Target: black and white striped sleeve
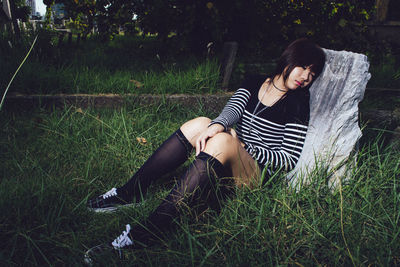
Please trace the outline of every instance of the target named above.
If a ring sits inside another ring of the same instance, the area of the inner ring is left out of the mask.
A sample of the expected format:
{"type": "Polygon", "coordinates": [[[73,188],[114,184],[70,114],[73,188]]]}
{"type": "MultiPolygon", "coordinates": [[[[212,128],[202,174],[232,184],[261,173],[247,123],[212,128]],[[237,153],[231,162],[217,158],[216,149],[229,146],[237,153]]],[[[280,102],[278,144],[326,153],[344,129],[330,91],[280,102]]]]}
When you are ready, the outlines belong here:
{"type": "Polygon", "coordinates": [[[288,171],[294,168],[300,156],[304,143],[308,127],[309,126],[297,123],[287,123],[284,128],[284,132],[282,144],[279,148],[270,149],[263,147],[250,144],[247,149],[249,153],[253,155],[256,160],[263,165],[268,167],[273,170],[282,169],[288,171]]]}
{"type": "Polygon", "coordinates": [[[251,93],[246,89],[240,87],[230,99],[218,117],[211,121],[210,126],[217,123],[223,125],[226,131],[230,127],[231,127],[240,119],[249,100],[251,93]]]}

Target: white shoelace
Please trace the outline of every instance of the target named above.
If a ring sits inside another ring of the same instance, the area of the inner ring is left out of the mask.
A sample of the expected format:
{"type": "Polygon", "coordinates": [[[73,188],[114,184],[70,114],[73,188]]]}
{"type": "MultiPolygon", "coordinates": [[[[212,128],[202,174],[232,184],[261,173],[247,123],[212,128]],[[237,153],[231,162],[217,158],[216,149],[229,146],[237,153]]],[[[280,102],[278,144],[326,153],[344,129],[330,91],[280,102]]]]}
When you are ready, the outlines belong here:
{"type": "Polygon", "coordinates": [[[133,242],[129,237],[128,235],[131,229],[130,224],[127,224],[126,227],[126,231],[122,231],[124,232],[112,242],[112,244],[115,249],[119,249],[133,244],[133,242]]]}
{"type": "Polygon", "coordinates": [[[113,188],[107,192],[106,193],[102,195],[103,199],[105,199],[112,196],[116,196],[117,194],[116,188],[113,188]]]}

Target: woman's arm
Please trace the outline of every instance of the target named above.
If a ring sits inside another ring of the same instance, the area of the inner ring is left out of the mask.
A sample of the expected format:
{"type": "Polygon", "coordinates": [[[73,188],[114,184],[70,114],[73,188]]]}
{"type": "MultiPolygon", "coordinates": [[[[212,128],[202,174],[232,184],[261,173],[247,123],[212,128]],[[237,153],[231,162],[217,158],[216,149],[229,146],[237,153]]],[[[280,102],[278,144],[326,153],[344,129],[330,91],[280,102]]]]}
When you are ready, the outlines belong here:
{"type": "Polygon", "coordinates": [[[237,90],[233,96],[230,99],[219,116],[216,119],[212,120],[208,127],[208,129],[199,136],[196,141],[196,155],[197,155],[204,150],[207,140],[217,134],[217,133],[225,131],[239,120],[243,113],[246,105],[250,97],[250,92],[247,90],[242,88],[237,90]]]}
{"type": "Polygon", "coordinates": [[[210,126],[215,124],[219,124],[223,126],[225,131],[230,127],[232,127],[241,117],[244,111],[246,105],[250,97],[250,93],[247,89],[239,88],[235,93],[230,99],[218,117],[211,121],[210,126]]]}

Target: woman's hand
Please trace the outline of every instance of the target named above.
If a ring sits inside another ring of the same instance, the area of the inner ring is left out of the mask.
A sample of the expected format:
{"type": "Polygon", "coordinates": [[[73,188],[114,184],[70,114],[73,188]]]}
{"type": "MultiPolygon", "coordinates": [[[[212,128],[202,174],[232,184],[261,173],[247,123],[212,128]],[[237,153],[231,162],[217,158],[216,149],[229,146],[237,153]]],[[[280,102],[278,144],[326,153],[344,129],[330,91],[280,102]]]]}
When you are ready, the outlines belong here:
{"type": "Polygon", "coordinates": [[[216,135],[216,134],[224,131],[224,127],[220,124],[216,123],[207,128],[206,131],[200,134],[196,141],[196,156],[202,151],[205,149],[205,146],[208,139],[216,135]]]}

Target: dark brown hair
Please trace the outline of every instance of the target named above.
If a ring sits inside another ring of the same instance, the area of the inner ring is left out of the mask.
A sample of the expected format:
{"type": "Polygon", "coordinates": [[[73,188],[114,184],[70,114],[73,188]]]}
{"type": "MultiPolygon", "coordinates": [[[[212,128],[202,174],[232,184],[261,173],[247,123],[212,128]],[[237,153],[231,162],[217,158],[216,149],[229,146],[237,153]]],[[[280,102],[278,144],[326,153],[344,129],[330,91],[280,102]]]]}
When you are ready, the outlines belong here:
{"type": "Polygon", "coordinates": [[[317,45],[311,41],[305,38],[301,38],[303,39],[298,39],[291,43],[284,51],[278,61],[273,77],[283,74],[283,78],[285,82],[288,78],[290,74],[295,67],[306,67],[310,66],[311,70],[315,75],[313,81],[319,76],[322,71],[325,61],[325,54],[321,48],[317,45]]]}

